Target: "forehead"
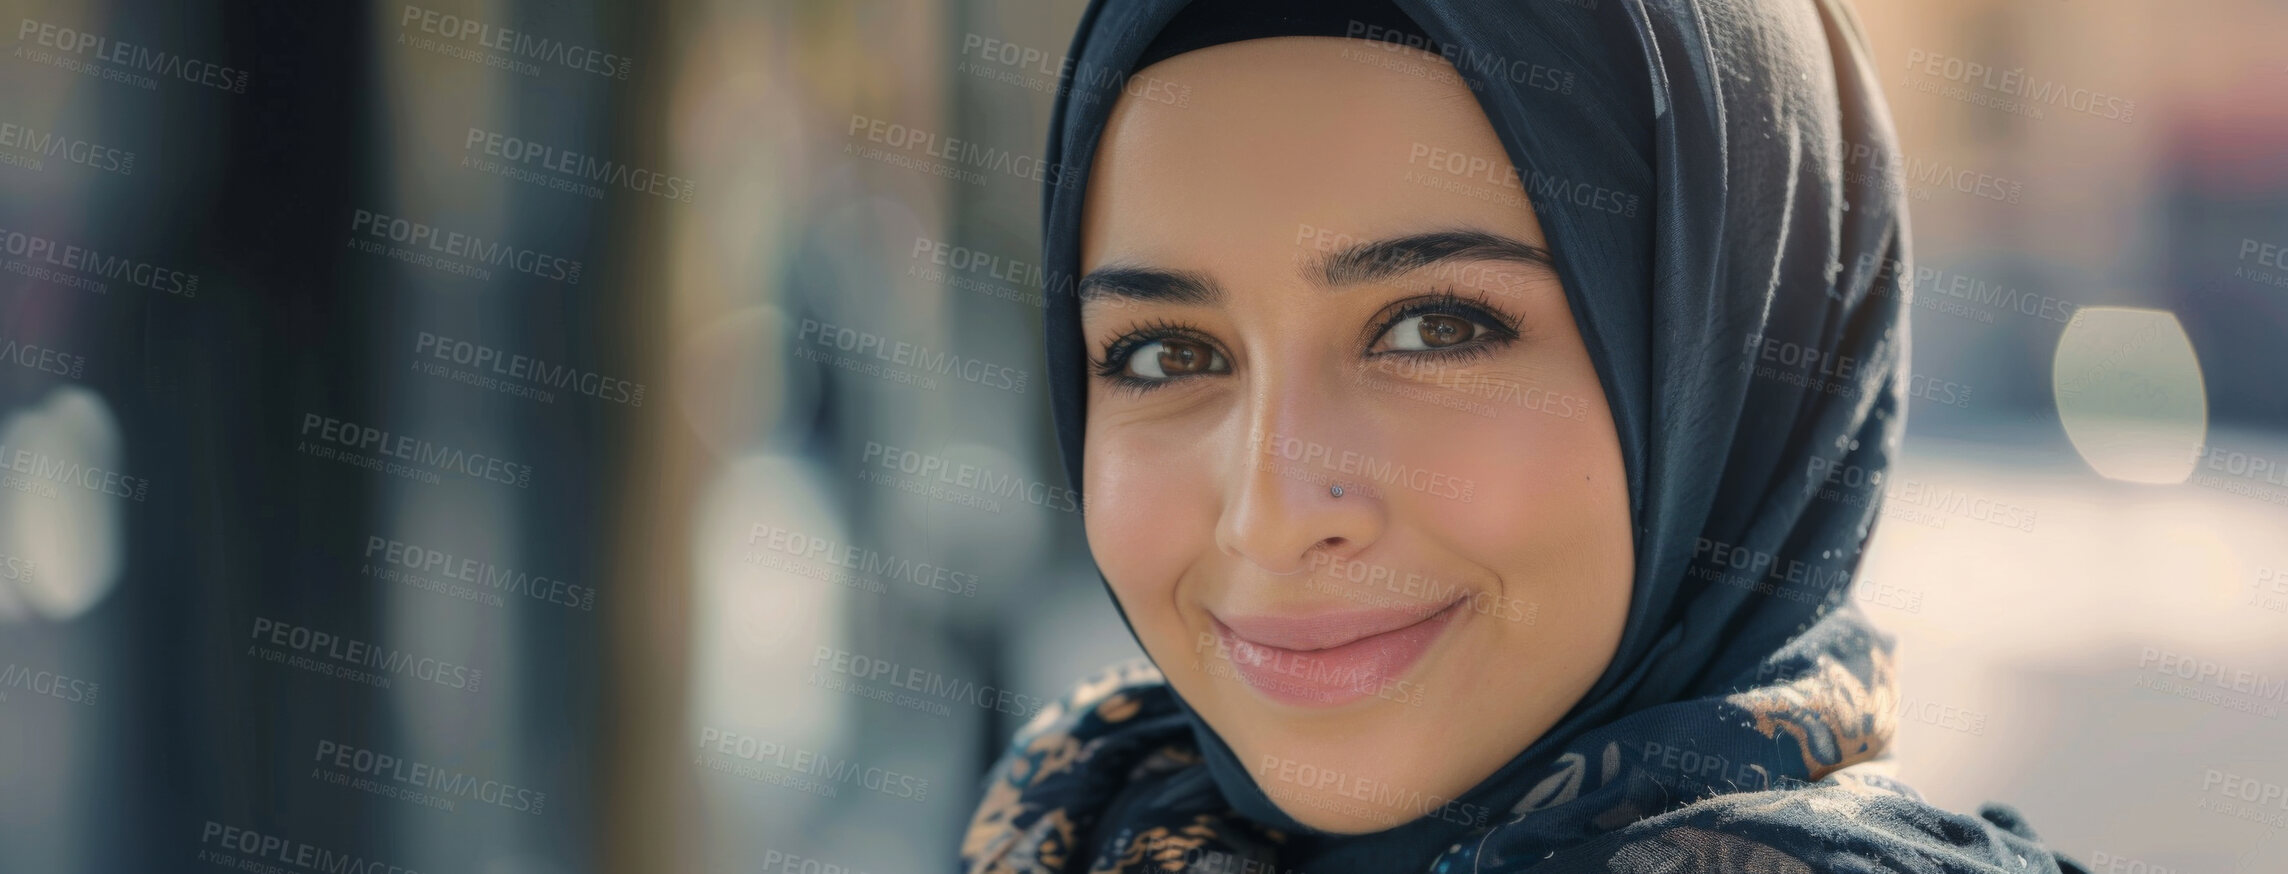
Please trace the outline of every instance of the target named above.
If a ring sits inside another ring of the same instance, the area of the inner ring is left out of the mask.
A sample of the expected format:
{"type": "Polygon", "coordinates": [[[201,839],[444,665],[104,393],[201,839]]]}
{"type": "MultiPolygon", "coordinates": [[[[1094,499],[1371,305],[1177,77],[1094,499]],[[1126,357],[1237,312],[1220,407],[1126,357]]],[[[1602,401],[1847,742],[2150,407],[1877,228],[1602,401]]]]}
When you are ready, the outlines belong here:
{"type": "Polygon", "coordinates": [[[1326,238],[1374,238],[1435,228],[1474,227],[1538,244],[1544,242],[1507,154],[1471,92],[1441,57],[1385,44],[1328,37],[1285,37],[1224,44],[1179,55],[1137,72],[1117,103],[1094,156],[1083,212],[1082,269],[1091,270],[1116,260],[1224,272],[1247,265],[1287,264],[1326,238]],[[1171,87],[1153,91],[1135,83],[1161,83],[1171,87]],[[1182,103],[1151,98],[1181,93],[1182,103]]]}

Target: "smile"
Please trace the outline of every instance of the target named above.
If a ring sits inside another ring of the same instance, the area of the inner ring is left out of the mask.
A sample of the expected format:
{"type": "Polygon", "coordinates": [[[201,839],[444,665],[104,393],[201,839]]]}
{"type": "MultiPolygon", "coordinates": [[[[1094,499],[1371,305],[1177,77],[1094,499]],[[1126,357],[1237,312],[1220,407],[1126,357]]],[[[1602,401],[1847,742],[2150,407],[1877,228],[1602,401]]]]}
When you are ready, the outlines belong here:
{"type": "Polygon", "coordinates": [[[1304,616],[1261,615],[1211,619],[1238,678],[1261,694],[1278,702],[1307,707],[1332,707],[1373,696],[1402,700],[1406,694],[1398,679],[1449,629],[1465,600],[1457,600],[1428,614],[1416,610],[1372,610],[1304,616]]]}

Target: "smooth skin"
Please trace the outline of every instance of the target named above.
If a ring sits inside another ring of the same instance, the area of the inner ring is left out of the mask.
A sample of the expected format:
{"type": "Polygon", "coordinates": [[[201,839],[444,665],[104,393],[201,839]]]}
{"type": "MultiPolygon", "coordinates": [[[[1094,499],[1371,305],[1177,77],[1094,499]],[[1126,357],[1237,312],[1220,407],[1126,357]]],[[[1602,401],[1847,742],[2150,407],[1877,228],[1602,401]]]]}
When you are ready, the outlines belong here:
{"type": "Polygon", "coordinates": [[[1136,74],[1191,88],[1185,106],[1123,95],[1102,138],[1088,183],[1082,240],[1084,340],[1098,372],[1090,376],[1084,462],[1088,544],[1145,646],[1176,689],[1236,751],[1262,789],[1300,823],[1339,834],[1373,833],[1423,816],[1491,821],[1509,814],[1449,805],[1538,738],[1588,690],[1615,653],[1629,605],[1634,556],[1622,453],[1603,391],[1556,273],[1531,255],[1548,243],[1487,118],[1450,66],[1433,54],[1343,38],[1285,37],[1225,44],[1175,56],[1136,74]],[[1217,616],[1307,616],[1393,606],[1422,611],[1458,602],[1451,622],[1415,663],[1365,697],[1329,706],[1282,701],[1241,680],[1217,636],[1217,616]]]}

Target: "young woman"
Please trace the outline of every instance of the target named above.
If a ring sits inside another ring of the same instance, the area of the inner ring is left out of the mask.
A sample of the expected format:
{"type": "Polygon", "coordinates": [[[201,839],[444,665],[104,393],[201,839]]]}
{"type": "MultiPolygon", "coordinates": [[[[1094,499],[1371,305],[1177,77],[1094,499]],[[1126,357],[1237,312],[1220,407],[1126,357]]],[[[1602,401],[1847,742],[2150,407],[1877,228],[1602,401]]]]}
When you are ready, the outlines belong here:
{"type": "Polygon", "coordinates": [[[1449,2],[1097,0],[1084,15],[1050,139],[1056,178],[1046,200],[1046,264],[1084,277],[1047,310],[1052,399],[1068,475],[1084,487],[1087,539],[1117,605],[1150,659],[1085,682],[1023,730],[992,774],[962,853],[966,871],[2073,871],[2005,806],[1987,804],[1975,818],[1936,809],[1879,771],[1897,712],[1889,642],[1849,602],[1849,580],[1876,519],[1882,471],[1901,434],[1907,327],[1897,286],[1908,244],[1894,140],[1856,22],[1838,0],[1449,2]]]}

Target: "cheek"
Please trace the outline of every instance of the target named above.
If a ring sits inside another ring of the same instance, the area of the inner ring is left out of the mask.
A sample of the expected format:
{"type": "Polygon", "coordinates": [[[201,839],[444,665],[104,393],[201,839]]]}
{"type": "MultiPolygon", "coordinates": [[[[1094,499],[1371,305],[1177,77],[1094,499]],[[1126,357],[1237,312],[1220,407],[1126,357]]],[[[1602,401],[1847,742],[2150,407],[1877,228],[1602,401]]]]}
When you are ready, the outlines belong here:
{"type": "Polygon", "coordinates": [[[1415,501],[1424,529],[1436,531],[1446,549],[1497,575],[1506,620],[1475,623],[1469,660],[1437,679],[1441,685],[1479,692],[1453,703],[1460,722],[1479,726],[1494,737],[1507,727],[1550,719],[1580,696],[1604,669],[1627,621],[1634,562],[1625,477],[1616,434],[1601,408],[1586,420],[1513,410],[1500,419],[1457,422],[1419,439],[1432,441],[1455,476],[1467,478],[1474,488],[1470,502],[1434,498],[1415,501]]]}
{"type": "Polygon", "coordinates": [[[1451,548],[1501,575],[1508,594],[1550,607],[1594,607],[1605,613],[1616,592],[1624,610],[1634,560],[1624,472],[1615,431],[1601,407],[1582,419],[1514,406],[1495,419],[1471,418],[1409,439],[1426,441],[1451,474],[1469,490],[1470,501],[1437,498],[1416,501],[1451,548]]]}
{"type": "Polygon", "coordinates": [[[1178,625],[1173,591],[1187,569],[1197,563],[1202,549],[1213,549],[1214,507],[1211,473],[1195,448],[1174,444],[1143,434],[1148,428],[1091,428],[1084,448],[1084,490],[1089,502],[1084,526],[1093,555],[1131,619],[1148,640],[1178,625]]]}

